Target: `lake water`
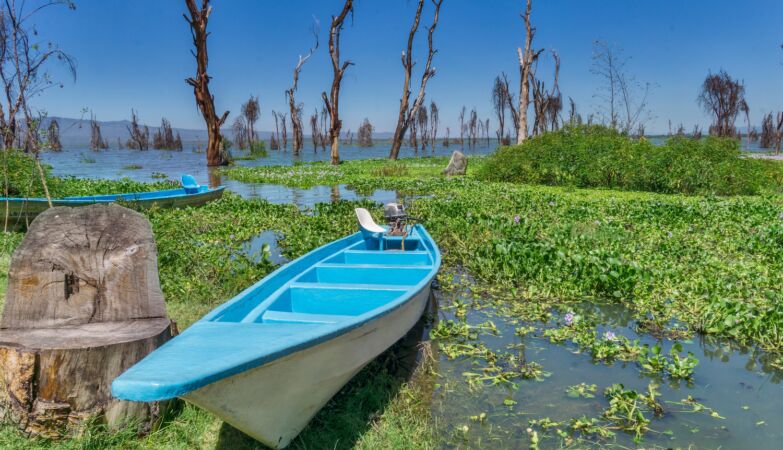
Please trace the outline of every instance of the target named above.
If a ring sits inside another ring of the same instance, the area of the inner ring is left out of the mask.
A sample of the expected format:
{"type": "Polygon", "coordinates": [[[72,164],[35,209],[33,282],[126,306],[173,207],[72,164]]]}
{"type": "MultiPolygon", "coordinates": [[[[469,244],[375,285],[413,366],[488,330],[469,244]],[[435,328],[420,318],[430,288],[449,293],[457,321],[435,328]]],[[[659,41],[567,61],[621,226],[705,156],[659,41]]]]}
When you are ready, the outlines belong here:
{"type": "MultiPolygon", "coordinates": [[[[658,383],[665,415],[657,418],[647,413],[650,430],[638,444],[633,441],[633,435],[617,430],[613,439],[581,442],[574,447],[770,449],[780,448],[783,437],[783,369],[767,353],[723,341],[698,336],[691,341],[683,343],[683,352],[692,352],[699,361],[692,382],[675,382],[642,373],[636,362],[617,362],[609,364],[594,362],[589,354],[582,353],[572,344],[555,344],[535,332],[521,337],[514,331],[525,324],[496,314],[493,309],[475,310],[468,308],[467,323],[477,325],[492,319],[498,334],[481,333],[474,343],[482,343],[495,352],[517,352],[522,361],[538,363],[548,375],[540,380],[517,380],[517,390],[502,384],[470,389],[464,374],[468,372],[481,372],[479,363],[468,357],[450,359],[436,349],[438,379],[431,409],[448,448],[531,448],[527,430],[529,420],[546,418],[567,423],[581,416],[599,418],[609,404],[603,393],[605,388],[618,382],[643,394],[652,380],[658,383]],[[718,412],[725,419],[713,418],[709,413],[677,412],[685,408],[667,402],[679,402],[689,396],[718,412]],[[593,398],[574,398],[566,393],[567,388],[582,383],[597,385],[593,398]],[[476,420],[484,412],[486,419],[476,420]]],[[[602,316],[602,329],[610,329],[617,334],[651,345],[657,342],[648,335],[637,333],[634,321],[627,310],[614,306],[596,307],[590,303],[589,308],[602,316]]],[[[444,308],[456,299],[470,304],[472,296],[435,291],[440,306],[439,320],[459,320],[452,309],[444,308]]],[[[559,448],[559,440],[540,437],[540,448],[559,448]]],[[[669,351],[672,342],[664,341],[664,354],[669,351]]]]}

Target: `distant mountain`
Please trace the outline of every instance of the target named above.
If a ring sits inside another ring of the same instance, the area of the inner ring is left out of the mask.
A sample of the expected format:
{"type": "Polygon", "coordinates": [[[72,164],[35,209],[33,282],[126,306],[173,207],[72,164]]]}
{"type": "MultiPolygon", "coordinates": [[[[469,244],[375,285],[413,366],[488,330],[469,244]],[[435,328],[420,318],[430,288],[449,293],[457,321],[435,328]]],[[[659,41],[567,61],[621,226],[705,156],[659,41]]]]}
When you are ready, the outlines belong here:
{"type": "MultiPolygon", "coordinates": [[[[61,117],[48,117],[42,121],[41,128],[47,129],[51,120],[57,120],[60,130],[60,139],[64,148],[85,148],[89,146],[91,137],[90,122],[88,118],[80,119],[61,117]]],[[[128,131],[131,122],[127,120],[119,121],[98,121],[101,128],[102,137],[107,141],[112,148],[116,148],[118,144],[118,138],[124,146],[130,135],[128,131]]],[[[186,150],[197,147],[203,147],[207,141],[207,131],[200,129],[172,128],[174,134],[179,133],[183,142],[183,146],[186,150]]],[[[377,140],[386,140],[392,138],[393,132],[375,132],[372,137],[377,140]]],[[[272,136],[272,131],[260,131],[256,132],[262,140],[268,140],[272,136]]],[[[150,132],[150,138],[160,127],[148,125],[150,132]]],[[[233,134],[226,128],[229,137],[233,134]]],[[[310,134],[305,134],[306,139],[310,138],[310,134]]],[[[349,130],[343,129],[343,135],[349,130]]],[[[355,139],[355,130],[352,130],[355,139]]],[[[291,132],[289,128],[289,140],[291,132]]]]}

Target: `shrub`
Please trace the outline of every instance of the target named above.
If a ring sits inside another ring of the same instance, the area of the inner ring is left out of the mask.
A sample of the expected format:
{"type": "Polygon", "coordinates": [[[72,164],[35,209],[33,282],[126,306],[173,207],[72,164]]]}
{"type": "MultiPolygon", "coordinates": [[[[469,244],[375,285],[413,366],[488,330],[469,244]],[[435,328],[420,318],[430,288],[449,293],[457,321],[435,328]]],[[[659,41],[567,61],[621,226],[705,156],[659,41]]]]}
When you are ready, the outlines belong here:
{"type": "Polygon", "coordinates": [[[783,167],[779,162],[743,158],[738,141],[728,138],[709,137],[700,141],[681,136],[670,138],[665,144],[657,146],[644,139],[636,140],[602,126],[568,126],[561,130],[530,139],[520,146],[499,148],[478,171],[478,177],[487,180],[584,187],[597,187],[670,193],[730,195],[755,195],[767,190],[778,190],[783,184],[783,167]]]}

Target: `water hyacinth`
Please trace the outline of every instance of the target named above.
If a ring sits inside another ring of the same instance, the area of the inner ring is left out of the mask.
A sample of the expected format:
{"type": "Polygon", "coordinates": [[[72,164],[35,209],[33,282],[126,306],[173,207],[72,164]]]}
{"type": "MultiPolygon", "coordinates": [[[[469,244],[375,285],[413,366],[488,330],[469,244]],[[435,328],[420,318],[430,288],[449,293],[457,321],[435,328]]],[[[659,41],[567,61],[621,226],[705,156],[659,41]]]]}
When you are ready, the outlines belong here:
{"type": "Polygon", "coordinates": [[[575,317],[574,313],[569,311],[564,317],[565,323],[567,326],[571,326],[574,322],[575,321],[575,317]]]}
{"type": "Polygon", "coordinates": [[[520,221],[520,217],[519,215],[515,215],[513,219],[515,224],[518,224],[520,221]]]}
{"type": "Polygon", "coordinates": [[[610,341],[614,341],[618,339],[616,334],[614,332],[610,331],[606,331],[604,334],[604,339],[610,341]]]}

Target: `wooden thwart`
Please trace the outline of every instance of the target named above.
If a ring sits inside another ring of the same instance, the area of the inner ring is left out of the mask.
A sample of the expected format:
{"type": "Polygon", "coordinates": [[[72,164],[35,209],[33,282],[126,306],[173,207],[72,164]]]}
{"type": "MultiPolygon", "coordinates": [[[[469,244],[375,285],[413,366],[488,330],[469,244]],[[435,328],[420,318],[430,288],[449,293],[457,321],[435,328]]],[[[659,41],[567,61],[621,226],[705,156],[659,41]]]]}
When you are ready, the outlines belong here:
{"type": "Polygon", "coordinates": [[[85,420],[103,419],[111,428],[131,423],[139,424],[141,432],[151,429],[171,402],[142,403],[121,401],[110,396],[110,385],[114,378],[176,334],[176,325],[168,319],[158,277],[156,248],[149,222],[140,214],[116,204],[75,208],[59,207],[48,209],[35,219],[11,260],[7,298],[0,326],[0,407],[6,420],[12,421],[29,434],[57,438],[79,429],[85,420]]]}

